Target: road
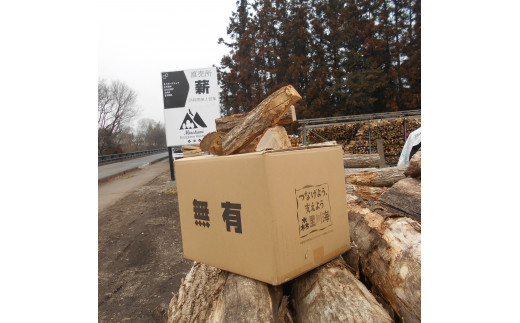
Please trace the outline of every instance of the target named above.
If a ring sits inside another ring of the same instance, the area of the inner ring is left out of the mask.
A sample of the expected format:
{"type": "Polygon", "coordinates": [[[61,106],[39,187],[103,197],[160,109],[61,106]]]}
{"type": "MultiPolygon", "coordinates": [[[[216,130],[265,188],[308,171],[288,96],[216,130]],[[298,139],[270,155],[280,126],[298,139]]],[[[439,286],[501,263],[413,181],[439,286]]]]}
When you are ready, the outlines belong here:
{"type": "Polygon", "coordinates": [[[174,292],[178,291],[181,281],[191,268],[192,262],[183,258],[176,188],[167,188],[166,184],[170,179],[169,164],[167,159],[98,184],[98,322],[103,323],[121,322],[142,323],[156,322],[166,323],[168,306],[174,292]]]}
{"type": "Polygon", "coordinates": [[[160,153],[124,161],[98,166],[98,180],[126,171],[137,168],[150,163],[158,160],[162,158],[168,158],[168,152],[164,152],[160,153]]]}
{"type": "Polygon", "coordinates": [[[98,212],[101,212],[105,209],[132,192],[138,189],[162,173],[169,173],[169,163],[167,159],[136,170],[127,174],[125,174],[105,183],[98,185],[98,212]]]}

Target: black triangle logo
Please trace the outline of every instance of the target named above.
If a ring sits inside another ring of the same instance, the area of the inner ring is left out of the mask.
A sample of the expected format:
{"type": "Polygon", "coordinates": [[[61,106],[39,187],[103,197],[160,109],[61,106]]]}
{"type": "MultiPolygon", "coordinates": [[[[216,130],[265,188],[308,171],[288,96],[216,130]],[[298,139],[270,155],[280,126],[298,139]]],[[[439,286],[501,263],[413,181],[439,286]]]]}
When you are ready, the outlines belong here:
{"type": "Polygon", "coordinates": [[[198,127],[197,126],[195,122],[193,120],[188,113],[187,113],[181,125],[180,130],[190,129],[194,129],[198,127]]]}
{"type": "Polygon", "coordinates": [[[195,123],[204,128],[206,128],[207,127],[203,120],[197,112],[196,113],[193,119],[195,122],[195,123]]]}

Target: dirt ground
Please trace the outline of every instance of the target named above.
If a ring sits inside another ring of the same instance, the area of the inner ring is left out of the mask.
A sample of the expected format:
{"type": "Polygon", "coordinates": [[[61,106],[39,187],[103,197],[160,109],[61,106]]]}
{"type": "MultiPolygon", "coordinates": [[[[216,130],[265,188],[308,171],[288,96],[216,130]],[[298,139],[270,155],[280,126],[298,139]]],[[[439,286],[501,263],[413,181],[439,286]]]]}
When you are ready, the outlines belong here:
{"type": "Polygon", "coordinates": [[[178,209],[177,194],[175,190],[167,190],[165,184],[169,179],[169,169],[120,200],[98,213],[98,322],[166,322],[168,305],[174,292],[178,290],[182,279],[191,268],[192,262],[183,258],[178,209]]]}

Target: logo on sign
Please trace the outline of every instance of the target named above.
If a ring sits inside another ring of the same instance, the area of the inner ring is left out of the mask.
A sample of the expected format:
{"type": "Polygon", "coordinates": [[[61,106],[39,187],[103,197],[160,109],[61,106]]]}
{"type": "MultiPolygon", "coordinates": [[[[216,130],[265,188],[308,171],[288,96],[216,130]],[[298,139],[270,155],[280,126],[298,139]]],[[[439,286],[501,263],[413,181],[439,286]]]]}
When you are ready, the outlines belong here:
{"type": "Polygon", "coordinates": [[[199,127],[206,128],[207,126],[203,120],[197,112],[196,112],[194,116],[190,109],[189,109],[185,116],[184,120],[183,120],[179,129],[182,130],[191,129],[195,129],[199,127]]]}

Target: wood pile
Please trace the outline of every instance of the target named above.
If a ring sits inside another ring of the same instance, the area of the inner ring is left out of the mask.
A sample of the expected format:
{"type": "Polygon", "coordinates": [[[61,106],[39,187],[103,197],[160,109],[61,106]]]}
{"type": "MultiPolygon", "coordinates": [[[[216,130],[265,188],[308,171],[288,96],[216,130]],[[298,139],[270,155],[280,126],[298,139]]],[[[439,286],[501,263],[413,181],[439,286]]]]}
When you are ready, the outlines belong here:
{"type": "Polygon", "coordinates": [[[349,214],[349,222],[351,231],[352,249],[343,255],[350,267],[354,269],[356,274],[390,312],[392,316],[406,322],[420,322],[421,316],[421,203],[420,151],[413,156],[414,163],[400,168],[398,173],[402,172],[405,177],[383,187],[374,187],[373,182],[365,181],[355,183],[346,175],[347,199],[349,214]]]}
{"type": "Polygon", "coordinates": [[[202,153],[200,146],[201,145],[185,145],[180,148],[182,148],[183,158],[190,157],[200,156],[202,153]]]}
{"type": "Polygon", "coordinates": [[[334,125],[322,128],[316,128],[307,131],[307,137],[309,142],[314,143],[326,140],[334,140],[343,146],[345,152],[353,154],[366,154],[377,152],[376,139],[381,138],[383,141],[384,153],[387,164],[396,165],[405,142],[405,130],[407,135],[421,126],[421,118],[400,118],[390,120],[379,120],[367,122],[359,122],[350,124],[334,125]]]}
{"type": "MultiPolygon", "coordinates": [[[[352,249],[339,257],[280,286],[274,286],[196,262],[171,300],[168,313],[168,323],[187,322],[421,322],[421,244],[420,203],[420,152],[417,152],[409,166],[378,168],[379,160],[361,161],[348,155],[344,160],[346,167],[352,164],[369,168],[346,168],[345,181],[347,189],[346,200],[349,218],[352,249]]],[[[296,96],[282,89],[276,95],[286,96],[282,101],[272,95],[245,116],[231,129],[210,134],[201,143],[201,149],[220,155],[243,152],[248,146],[257,149],[259,144],[269,131],[277,126],[277,122],[286,112],[283,108],[267,116],[255,109],[269,109],[271,103],[280,106],[280,102],[289,102],[286,108],[293,104],[296,96]]],[[[265,145],[279,145],[269,139],[265,145]]],[[[288,138],[278,129],[271,132],[282,133],[279,137],[288,138]]]]}

